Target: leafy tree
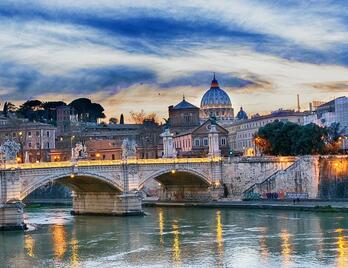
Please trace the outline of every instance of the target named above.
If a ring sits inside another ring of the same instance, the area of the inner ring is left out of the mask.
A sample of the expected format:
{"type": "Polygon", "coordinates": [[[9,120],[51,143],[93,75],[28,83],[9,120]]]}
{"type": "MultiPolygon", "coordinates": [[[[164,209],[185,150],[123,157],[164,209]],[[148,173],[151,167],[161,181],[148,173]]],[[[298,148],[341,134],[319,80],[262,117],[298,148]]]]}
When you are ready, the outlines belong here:
{"type": "Polygon", "coordinates": [[[66,103],[62,101],[50,101],[48,102],[44,102],[42,105],[44,112],[43,116],[46,121],[52,122],[56,122],[57,118],[57,111],[56,113],[57,107],[64,106],[66,105],[66,103]]]}
{"type": "Polygon", "coordinates": [[[333,126],[332,130],[329,128],[321,127],[315,124],[310,124],[302,126],[289,122],[284,123],[277,120],[260,128],[258,132],[254,138],[255,144],[260,150],[263,153],[273,155],[298,155],[317,154],[332,153],[337,146],[332,146],[338,139],[336,134],[337,126],[333,126]],[[335,134],[331,137],[329,136],[330,131],[335,134]]]}
{"type": "Polygon", "coordinates": [[[31,121],[41,121],[43,113],[43,111],[42,102],[38,100],[29,100],[27,101],[21,105],[17,111],[17,115],[18,114],[23,117],[28,119],[31,121]]]}
{"type": "Polygon", "coordinates": [[[150,120],[156,122],[157,122],[157,114],[153,112],[151,113],[146,114],[143,109],[139,112],[137,112],[131,111],[130,114],[132,121],[136,124],[141,124],[146,120],[150,120]]]}
{"type": "Polygon", "coordinates": [[[109,120],[109,124],[117,124],[118,123],[118,119],[114,117],[111,117],[109,120]]]}
{"type": "Polygon", "coordinates": [[[84,98],[80,98],[73,101],[68,105],[72,107],[73,107],[78,116],[79,121],[90,122],[95,122],[100,118],[105,118],[104,109],[100,104],[96,103],[92,103],[90,99],[84,98]]]}

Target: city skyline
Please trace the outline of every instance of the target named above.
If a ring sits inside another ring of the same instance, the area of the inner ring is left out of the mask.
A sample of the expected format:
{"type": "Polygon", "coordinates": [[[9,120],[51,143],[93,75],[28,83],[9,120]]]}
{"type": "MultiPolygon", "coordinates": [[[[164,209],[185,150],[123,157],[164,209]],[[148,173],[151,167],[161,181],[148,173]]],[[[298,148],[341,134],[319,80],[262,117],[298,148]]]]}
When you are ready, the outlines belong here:
{"type": "Polygon", "coordinates": [[[80,97],[87,97],[102,104],[108,117],[118,117],[122,112],[127,116],[130,110],[158,113],[160,118],[167,115],[167,106],[180,102],[184,93],[189,102],[198,106],[203,95],[209,87],[214,71],[221,86],[230,96],[235,112],[242,106],[250,114],[267,112],[280,108],[296,108],[296,95],[300,93],[302,109],[307,109],[311,100],[328,100],[348,94],[348,60],[346,56],[348,49],[348,16],[344,13],[345,1],[324,1],[316,2],[300,1],[294,5],[287,1],[216,1],[208,4],[197,1],[178,1],[173,5],[155,1],[142,1],[133,6],[125,1],[75,1],[71,3],[67,1],[51,2],[37,1],[29,6],[23,1],[1,1],[0,6],[0,102],[13,101],[18,104],[28,99],[68,101],[80,97]]]}

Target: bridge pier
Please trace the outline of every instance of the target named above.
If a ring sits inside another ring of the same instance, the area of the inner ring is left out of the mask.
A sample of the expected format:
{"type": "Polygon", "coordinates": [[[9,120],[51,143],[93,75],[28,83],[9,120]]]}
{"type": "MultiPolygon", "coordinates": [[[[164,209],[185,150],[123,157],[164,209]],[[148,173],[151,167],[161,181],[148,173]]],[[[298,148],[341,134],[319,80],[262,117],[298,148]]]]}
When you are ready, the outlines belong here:
{"type": "Polygon", "coordinates": [[[74,215],[105,215],[118,216],[139,215],[143,215],[141,200],[136,193],[124,193],[122,194],[110,192],[75,192],[73,195],[73,209],[71,213],[74,215]]]}
{"type": "Polygon", "coordinates": [[[22,204],[18,202],[19,203],[1,204],[0,205],[0,230],[24,230],[26,229],[26,225],[23,220],[23,206],[22,204]]]}

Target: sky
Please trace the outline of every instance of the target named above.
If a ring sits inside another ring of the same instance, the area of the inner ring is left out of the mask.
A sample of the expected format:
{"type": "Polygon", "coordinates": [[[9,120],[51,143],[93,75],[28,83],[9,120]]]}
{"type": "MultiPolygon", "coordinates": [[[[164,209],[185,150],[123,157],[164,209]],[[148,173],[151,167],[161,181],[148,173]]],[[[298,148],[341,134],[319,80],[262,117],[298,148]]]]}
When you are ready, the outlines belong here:
{"type": "Polygon", "coordinates": [[[203,95],[209,87],[214,72],[220,85],[230,96],[233,106],[237,111],[242,106],[248,114],[264,114],[279,108],[296,109],[296,95],[300,94],[301,108],[307,110],[310,100],[327,100],[348,94],[348,1],[307,0],[301,1],[279,0],[238,1],[230,0],[199,1],[193,0],[160,1],[62,0],[38,0],[29,2],[25,0],[0,0],[0,106],[5,100],[19,104],[28,99],[53,100],[63,100],[67,102],[79,97],[87,97],[102,104],[108,117],[118,117],[124,112],[127,121],[130,111],[157,112],[160,118],[166,118],[168,106],[180,102],[184,93],[187,101],[198,106],[203,95]]]}

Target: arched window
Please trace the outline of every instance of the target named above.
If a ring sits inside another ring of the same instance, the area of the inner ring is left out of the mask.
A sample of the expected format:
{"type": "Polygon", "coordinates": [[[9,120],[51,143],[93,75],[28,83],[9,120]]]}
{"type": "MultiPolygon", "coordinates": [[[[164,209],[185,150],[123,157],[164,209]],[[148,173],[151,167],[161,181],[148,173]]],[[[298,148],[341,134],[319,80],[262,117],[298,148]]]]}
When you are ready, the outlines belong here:
{"type": "Polygon", "coordinates": [[[204,138],[203,140],[203,144],[204,146],[208,146],[208,138],[204,138]]]}
{"type": "Polygon", "coordinates": [[[199,147],[200,145],[200,139],[199,138],[195,138],[194,143],[196,147],[199,147]]]}
{"type": "Polygon", "coordinates": [[[223,137],[221,139],[221,145],[224,146],[226,145],[226,139],[227,138],[223,137]]]}

